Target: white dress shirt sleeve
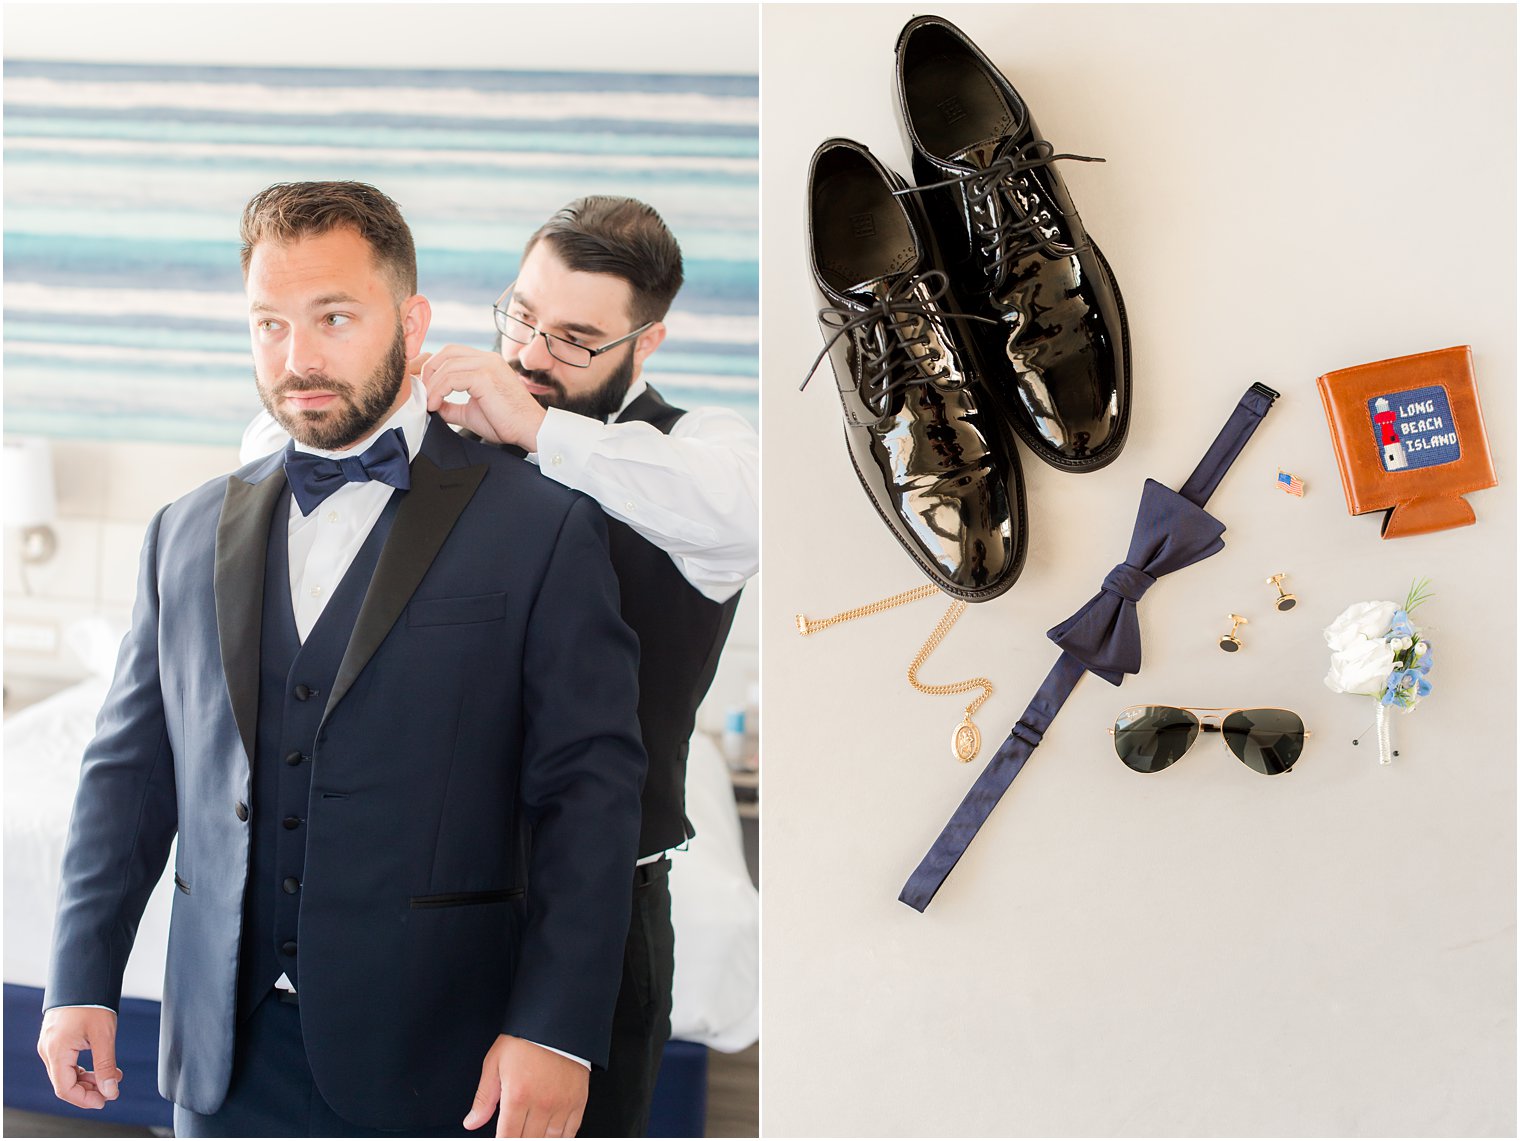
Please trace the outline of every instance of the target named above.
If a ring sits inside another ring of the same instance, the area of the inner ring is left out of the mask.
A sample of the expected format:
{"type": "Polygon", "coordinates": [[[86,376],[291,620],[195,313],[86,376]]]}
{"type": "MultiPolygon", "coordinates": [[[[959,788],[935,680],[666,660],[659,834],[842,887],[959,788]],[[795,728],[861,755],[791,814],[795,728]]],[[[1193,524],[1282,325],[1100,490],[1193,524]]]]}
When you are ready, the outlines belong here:
{"type": "MultiPolygon", "coordinates": [[[[588,1060],[550,1046],[543,1045],[539,1043],[531,1043],[543,1049],[572,1061],[576,1062],[588,1070],[592,1069],[591,1063],[588,1060]]],[[[524,1041],[530,1041],[525,1038],[524,1041]]]]}
{"type": "Polygon", "coordinates": [[[759,451],[757,431],[739,413],[707,407],[688,412],[677,421],[669,435],[644,422],[606,423],[551,407],[538,431],[538,452],[532,456],[544,474],[595,499],[606,512],[670,555],[682,575],[705,596],[720,603],[735,594],[759,568],[758,470],[759,451]]]}

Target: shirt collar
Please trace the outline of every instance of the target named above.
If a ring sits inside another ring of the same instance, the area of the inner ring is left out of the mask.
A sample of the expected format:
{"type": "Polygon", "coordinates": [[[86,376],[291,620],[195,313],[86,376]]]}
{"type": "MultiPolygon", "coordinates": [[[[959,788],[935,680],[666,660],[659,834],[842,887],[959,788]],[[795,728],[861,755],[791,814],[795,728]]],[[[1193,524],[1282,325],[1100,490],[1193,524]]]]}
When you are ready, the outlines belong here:
{"type": "Polygon", "coordinates": [[[408,378],[410,394],[407,400],[382,424],[356,444],[340,451],[329,451],[294,442],[296,450],[332,459],[340,459],[361,454],[383,433],[397,427],[401,428],[408,452],[408,461],[415,460],[425,434],[429,416],[426,405],[426,388],[415,378],[408,378]]]}

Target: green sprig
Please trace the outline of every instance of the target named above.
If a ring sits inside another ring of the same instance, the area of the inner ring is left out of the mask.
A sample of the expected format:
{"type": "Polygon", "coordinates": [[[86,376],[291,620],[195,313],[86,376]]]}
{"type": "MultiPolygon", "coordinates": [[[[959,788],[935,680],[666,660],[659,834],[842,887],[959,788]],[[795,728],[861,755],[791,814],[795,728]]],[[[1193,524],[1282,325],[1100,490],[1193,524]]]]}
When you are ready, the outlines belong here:
{"type": "Polygon", "coordinates": [[[1412,584],[1403,608],[1407,614],[1412,614],[1416,608],[1435,595],[1430,589],[1430,580],[1426,578],[1417,578],[1412,584]]]}

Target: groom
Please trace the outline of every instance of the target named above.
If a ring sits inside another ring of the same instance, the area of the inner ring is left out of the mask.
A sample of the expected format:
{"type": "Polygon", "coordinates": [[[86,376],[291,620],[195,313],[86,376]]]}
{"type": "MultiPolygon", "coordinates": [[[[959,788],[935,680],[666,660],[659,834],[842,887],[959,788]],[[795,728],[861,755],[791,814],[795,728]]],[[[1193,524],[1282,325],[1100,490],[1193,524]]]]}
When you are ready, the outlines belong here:
{"type": "Polygon", "coordinates": [[[458,437],[426,410],[426,391],[405,375],[429,328],[429,302],[417,294],[413,239],[393,201],[363,183],[274,185],[247,204],[241,233],[257,384],[264,404],[294,438],[293,446],[169,504],[149,524],[131,630],[83,767],[66,853],[40,1051],[61,1099],[96,1109],[117,1095],[113,1014],[137,921],[178,834],[160,1053],[160,1090],[174,1102],[181,1136],[447,1134],[485,1125],[500,1102],[497,1136],[572,1136],[578,1127],[590,1064],[604,1064],[629,915],[628,870],[636,856],[644,759],[636,714],[637,643],[621,619],[602,516],[592,501],[540,477],[525,461],[458,437]],[[75,1065],[88,1048],[94,1071],[75,1065]]]}

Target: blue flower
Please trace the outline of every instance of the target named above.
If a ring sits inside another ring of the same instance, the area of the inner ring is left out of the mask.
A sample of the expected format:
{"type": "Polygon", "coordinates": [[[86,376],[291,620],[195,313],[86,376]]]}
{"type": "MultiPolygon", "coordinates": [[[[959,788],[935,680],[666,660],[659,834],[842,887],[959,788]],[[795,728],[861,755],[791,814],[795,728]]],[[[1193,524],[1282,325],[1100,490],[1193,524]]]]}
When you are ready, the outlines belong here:
{"type": "Polygon", "coordinates": [[[1432,687],[1422,672],[1415,669],[1395,668],[1389,675],[1379,703],[1386,705],[1397,705],[1404,709],[1412,708],[1418,699],[1429,694],[1432,687]]]}
{"type": "Polygon", "coordinates": [[[1407,612],[1401,608],[1394,612],[1388,638],[1393,639],[1409,637],[1413,637],[1414,631],[1407,612]]]}

